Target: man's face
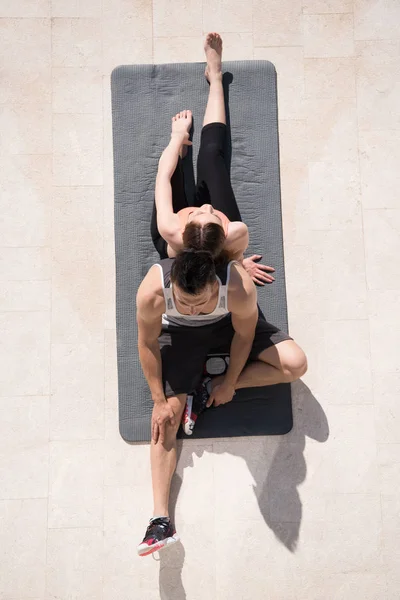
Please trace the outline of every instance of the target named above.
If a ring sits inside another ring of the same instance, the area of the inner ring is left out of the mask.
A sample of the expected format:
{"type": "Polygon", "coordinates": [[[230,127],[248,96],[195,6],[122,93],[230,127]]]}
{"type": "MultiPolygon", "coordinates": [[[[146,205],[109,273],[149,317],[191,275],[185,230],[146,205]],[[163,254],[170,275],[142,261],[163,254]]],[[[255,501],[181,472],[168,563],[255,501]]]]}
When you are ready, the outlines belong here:
{"type": "Polygon", "coordinates": [[[211,299],[214,289],[214,285],[208,285],[198,294],[194,295],[186,293],[175,285],[173,291],[175,300],[179,305],[181,307],[184,314],[197,315],[202,312],[211,299]]]}

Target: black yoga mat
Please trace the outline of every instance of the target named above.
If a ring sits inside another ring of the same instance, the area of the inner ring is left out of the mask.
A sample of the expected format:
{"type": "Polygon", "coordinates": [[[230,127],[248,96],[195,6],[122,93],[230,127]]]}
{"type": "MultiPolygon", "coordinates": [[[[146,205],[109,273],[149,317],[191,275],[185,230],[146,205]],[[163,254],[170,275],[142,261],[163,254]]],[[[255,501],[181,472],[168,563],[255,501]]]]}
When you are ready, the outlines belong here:
{"type": "MultiPolygon", "coordinates": [[[[115,207],[116,303],[120,434],[126,441],[148,441],[150,437],[150,423],[152,404],[147,384],[142,373],[137,350],[137,334],[135,312],[135,299],[137,288],[149,269],[158,259],[150,237],[150,225],[158,160],[170,137],[171,117],[182,109],[190,108],[193,112],[194,123],[192,161],[185,160],[187,166],[195,165],[209,86],[204,76],[205,63],[178,64],[121,66],[115,69],[111,76],[113,123],[115,207]]],[[[227,124],[231,131],[226,154],[233,187],[243,219],[250,229],[250,246],[247,254],[262,254],[264,263],[276,268],[275,283],[258,289],[258,301],[266,319],[287,332],[287,320],[280,193],[276,74],[273,65],[266,61],[224,62],[224,85],[227,108],[227,124]]],[[[292,428],[291,392],[288,383],[273,386],[238,391],[231,403],[205,412],[198,420],[193,436],[197,438],[284,434],[292,428]]],[[[185,172],[188,199],[194,190],[194,176],[185,172]]]]}

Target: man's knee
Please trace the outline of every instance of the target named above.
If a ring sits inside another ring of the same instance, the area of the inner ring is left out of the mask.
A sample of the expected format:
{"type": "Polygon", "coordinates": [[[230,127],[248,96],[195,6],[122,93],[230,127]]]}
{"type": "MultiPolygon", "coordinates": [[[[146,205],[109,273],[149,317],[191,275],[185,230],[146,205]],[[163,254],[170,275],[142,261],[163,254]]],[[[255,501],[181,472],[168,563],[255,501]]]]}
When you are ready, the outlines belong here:
{"type": "Polygon", "coordinates": [[[297,347],[293,349],[283,357],[281,359],[282,370],[284,374],[285,381],[290,383],[295,381],[301,377],[306,373],[307,369],[307,358],[303,350],[299,346],[295,346],[297,347]]]}

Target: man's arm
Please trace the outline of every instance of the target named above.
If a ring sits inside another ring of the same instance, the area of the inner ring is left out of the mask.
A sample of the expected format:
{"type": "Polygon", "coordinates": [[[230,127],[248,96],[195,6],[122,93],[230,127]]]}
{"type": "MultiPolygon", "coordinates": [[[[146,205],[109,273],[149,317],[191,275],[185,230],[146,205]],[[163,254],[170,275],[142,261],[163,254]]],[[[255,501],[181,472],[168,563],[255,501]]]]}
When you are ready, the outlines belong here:
{"type": "Polygon", "coordinates": [[[231,343],[229,366],[225,376],[225,382],[234,387],[245,365],[251,350],[258,318],[257,297],[256,289],[251,279],[242,266],[238,265],[232,265],[231,270],[231,274],[233,289],[229,294],[228,303],[232,318],[232,323],[235,333],[231,343]]]}
{"type": "Polygon", "coordinates": [[[162,326],[163,300],[156,291],[160,286],[157,276],[159,280],[158,267],[153,266],[150,270],[142,282],[138,290],[136,300],[136,316],[138,328],[138,348],[142,369],[149,386],[152,398],[155,403],[166,401],[163,387],[161,355],[158,340],[162,326]]]}
{"type": "Polygon", "coordinates": [[[210,396],[207,406],[210,406],[214,402],[216,406],[228,402],[232,399],[237,381],[245,365],[251,350],[258,318],[257,295],[255,287],[251,279],[241,265],[232,265],[231,272],[231,280],[229,286],[228,304],[232,317],[232,324],[235,332],[231,344],[229,366],[227,371],[221,384],[214,389],[210,396]]]}

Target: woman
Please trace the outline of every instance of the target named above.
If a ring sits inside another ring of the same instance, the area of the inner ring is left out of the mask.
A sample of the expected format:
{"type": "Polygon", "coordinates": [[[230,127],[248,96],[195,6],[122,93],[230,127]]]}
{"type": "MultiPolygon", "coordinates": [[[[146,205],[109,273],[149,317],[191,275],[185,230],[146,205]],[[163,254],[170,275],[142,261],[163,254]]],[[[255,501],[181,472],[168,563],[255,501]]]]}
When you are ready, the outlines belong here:
{"type": "Polygon", "coordinates": [[[153,242],[161,258],[173,257],[187,249],[210,252],[215,260],[222,259],[241,260],[255,283],[262,285],[275,279],[267,273],[275,270],[256,262],[262,257],[257,255],[244,259],[243,254],[247,248],[249,239],[247,226],[242,222],[224,159],[224,149],[226,133],[226,119],[221,67],[222,39],[216,32],[207,35],[204,47],[207,61],[205,75],[210,84],[209,95],[201,135],[201,141],[197,164],[197,184],[193,206],[189,206],[185,195],[182,162],[190,145],[189,134],[192,123],[192,114],[190,110],[185,110],[172,117],[172,129],[170,142],[160,158],[156,182],[155,197],[151,228],[153,242]]]}

